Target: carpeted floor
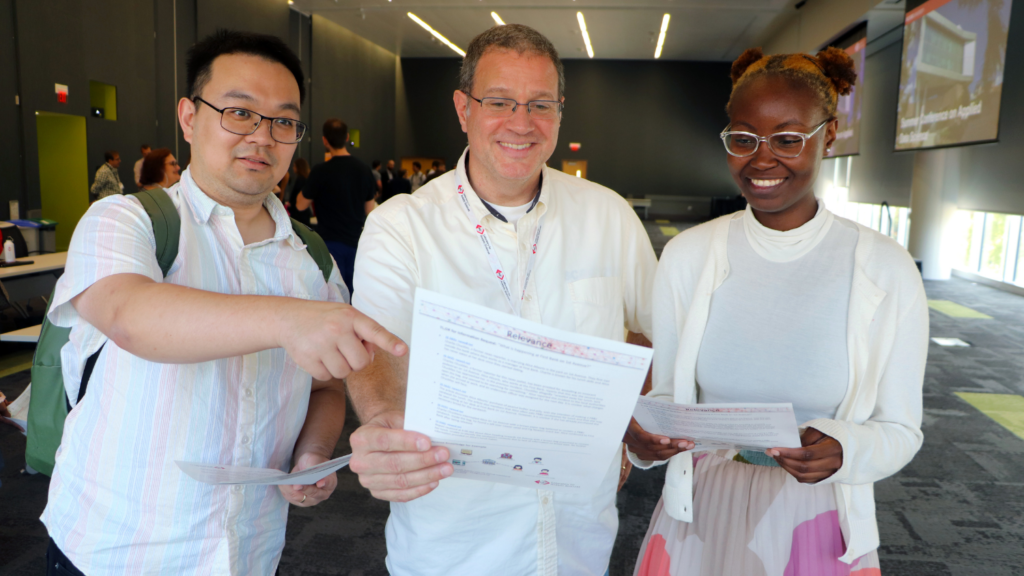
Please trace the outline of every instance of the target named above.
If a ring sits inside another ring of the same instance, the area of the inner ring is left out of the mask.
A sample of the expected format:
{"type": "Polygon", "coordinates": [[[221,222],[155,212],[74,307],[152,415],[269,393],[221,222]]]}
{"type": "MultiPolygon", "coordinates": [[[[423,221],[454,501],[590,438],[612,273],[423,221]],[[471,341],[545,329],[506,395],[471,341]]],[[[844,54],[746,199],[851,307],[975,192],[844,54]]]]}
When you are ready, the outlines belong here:
{"type": "MultiPolygon", "coordinates": [[[[1024,395],[1024,298],[960,280],[925,283],[930,298],[953,301],[993,317],[989,319],[951,318],[932,310],[932,336],[958,337],[972,344],[971,348],[943,348],[931,345],[925,387],[924,446],[915,460],[899,474],[875,485],[884,576],[1007,576],[1024,574],[1024,440],[956,396],[956,391],[1024,395]]],[[[383,530],[388,512],[387,504],[372,499],[348,470],[344,471],[333,499],[314,508],[292,510],[280,573],[284,575],[385,575],[383,530]]],[[[47,477],[19,475],[24,465],[24,437],[5,427],[0,428],[0,451],[6,461],[0,480],[0,575],[36,575],[42,573],[46,539],[45,529],[37,519],[46,501],[47,477]]],[[[631,574],[647,522],[661,492],[664,471],[635,472],[619,496],[620,529],[609,570],[613,576],[631,574]]],[[[27,371],[0,379],[0,389],[13,399],[28,382],[27,371]]],[[[350,451],[343,439],[336,452],[337,456],[350,451]]],[[[667,237],[651,236],[660,249],[667,237]]],[[[354,427],[354,418],[350,415],[346,436],[354,427]]]]}

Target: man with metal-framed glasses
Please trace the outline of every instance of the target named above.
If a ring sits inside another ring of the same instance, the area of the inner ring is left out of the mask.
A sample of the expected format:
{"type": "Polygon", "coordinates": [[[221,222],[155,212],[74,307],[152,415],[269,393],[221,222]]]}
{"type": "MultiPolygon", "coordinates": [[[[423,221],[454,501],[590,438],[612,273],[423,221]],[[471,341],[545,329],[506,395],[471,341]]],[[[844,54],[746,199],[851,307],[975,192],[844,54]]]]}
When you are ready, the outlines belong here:
{"type": "MultiPolygon", "coordinates": [[[[544,166],[556,147],[564,100],[563,68],[552,44],[535,30],[519,25],[494,26],[471,41],[452,102],[469,144],[454,170],[430,181],[411,195],[396,196],[369,214],[356,256],[354,305],[406,340],[410,336],[414,291],[421,287],[558,328],[621,341],[627,328],[636,343],[651,331],[650,296],[656,262],[650,242],[639,219],[622,197],[607,188],[544,166]]],[[[393,502],[386,530],[388,572],[395,576],[469,574],[605,574],[617,530],[615,494],[630,469],[622,455],[609,454],[598,490],[592,494],[570,494],[453,477],[453,456],[424,435],[403,430],[407,360],[380,353],[368,369],[347,380],[352,402],[364,425],[352,435],[352,468],[375,497],[393,502]]]]}
{"type": "Polygon", "coordinates": [[[338,482],[334,474],[308,486],[217,486],[200,483],[183,474],[175,461],[299,471],[330,459],[345,420],[344,377],[369,363],[369,342],[401,355],[406,346],[347,304],[348,290],[328,253],[322,270],[271,191],[288,168],[307,127],[299,119],[304,85],[300,62],[280,39],[262,35],[221,31],[191,47],[188,60],[188,95],[177,104],[183,136],[192,145],[191,162],[178,184],[167,189],[180,226],[176,256],[165,273],[156,253],[155,222],[136,197],[119,195],[95,202],[75,229],[64,274],[59,281],[48,314],[53,325],[72,328],[62,354],[64,384],[73,402],[89,365],[88,387],[67,418],[42,519],[51,538],[47,559],[48,574],[274,574],[283,549],[289,504],[308,508],[328,498],[338,482]]]}

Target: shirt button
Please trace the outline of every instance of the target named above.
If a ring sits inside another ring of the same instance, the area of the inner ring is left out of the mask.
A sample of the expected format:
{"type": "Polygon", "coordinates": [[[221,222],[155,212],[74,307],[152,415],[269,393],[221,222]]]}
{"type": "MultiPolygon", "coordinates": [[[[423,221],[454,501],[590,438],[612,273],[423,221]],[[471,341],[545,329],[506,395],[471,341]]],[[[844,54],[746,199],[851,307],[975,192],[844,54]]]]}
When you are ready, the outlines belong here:
{"type": "Polygon", "coordinates": [[[527,295],[526,294],[525,299],[527,302],[531,302],[533,299],[532,295],[527,295]]]}
{"type": "Polygon", "coordinates": [[[548,497],[544,497],[542,500],[542,502],[545,506],[546,505],[549,503],[549,499],[548,497]]]}
{"type": "Polygon", "coordinates": [[[246,445],[250,442],[250,438],[247,436],[243,436],[242,441],[241,439],[242,444],[246,445]]]}
{"type": "Polygon", "coordinates": [[[245,391],[245,396],[250,397],[254,396],[253,395],[253,393],[252,388],[246,388],[245,391]]]}
{"type": "Polygon", "coordinates": [[[232,488],[234,492],[241,492],[243,488],[241,485],[236,485],[232,488]]]}

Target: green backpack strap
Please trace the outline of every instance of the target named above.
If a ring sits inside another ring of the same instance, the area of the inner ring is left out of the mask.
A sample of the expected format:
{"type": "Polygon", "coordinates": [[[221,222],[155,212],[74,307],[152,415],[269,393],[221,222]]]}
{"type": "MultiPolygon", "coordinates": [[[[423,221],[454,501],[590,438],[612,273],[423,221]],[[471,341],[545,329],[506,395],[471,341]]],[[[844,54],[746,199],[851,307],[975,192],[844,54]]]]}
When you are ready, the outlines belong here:
{"type": "Polygon", "coordinates": [[[156,246],[156,256],[163,275],[166,277],[178,254],[181,221],[178,213],[169,195],[161,187],[138,191],[135,195],[149,216],[153,227],[156,246]]]}
{"type": "Polygon", "coordinates": [[[320,269],[326,282],[330,283],[330,277],[333,271],[333,260],[325,242],[319,235],[306,225],[292,218],[291,220],[293,231],[307,247],[307,251],[316,263],[320,269]]]}

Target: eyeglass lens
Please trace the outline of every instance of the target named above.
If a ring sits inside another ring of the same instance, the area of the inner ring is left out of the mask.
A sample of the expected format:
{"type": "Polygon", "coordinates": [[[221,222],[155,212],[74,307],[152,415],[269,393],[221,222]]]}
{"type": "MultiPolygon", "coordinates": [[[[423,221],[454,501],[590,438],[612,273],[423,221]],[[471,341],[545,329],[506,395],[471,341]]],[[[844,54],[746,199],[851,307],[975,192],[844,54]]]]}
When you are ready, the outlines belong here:
{"type": "MultiPolygon", "coordinates": [[[[485,112],[493,116],[511,116],[516,109],[517,105],[516,100],[501,98],[488,98],[481,99],[481,105],[485,112]]],[[[533,117],[547,119],[557,117],[559,110],[559,102],[549,101],[533,101],[522,105],[527,107],[529,112],[533,117]]]]}
{"type": "MultiPolygon", "coordinates": [[[[236,108],[225,108],[222,114],[222,127],[230,132],[241,135],[248,135],[254,133],[263,119],[258,115],[247,110],[236,108]]],[[[278,118],[272,119],[266,118],[271,121],[270,130],[272,139],[282,143],[290,144],[299,142],[304,135],[305,125],[297,121],[284,118],[278,118]]]]}
{"type": "MultiPolygon", "coordinates": [[[[767,141],[771,150],[777,155],[781,157],[791,158],[799,156],[804,146],[804,138],[793,134],[780,133],[768,137],[767,141]]],[[[748,156],[756,152],[760,140],[753,134],[737,133],[726,135],[725,140],[726,148],[733,154],[739,156],[748,156]]]]}

